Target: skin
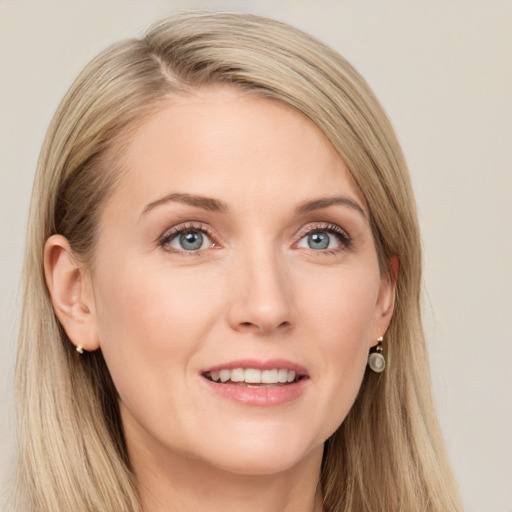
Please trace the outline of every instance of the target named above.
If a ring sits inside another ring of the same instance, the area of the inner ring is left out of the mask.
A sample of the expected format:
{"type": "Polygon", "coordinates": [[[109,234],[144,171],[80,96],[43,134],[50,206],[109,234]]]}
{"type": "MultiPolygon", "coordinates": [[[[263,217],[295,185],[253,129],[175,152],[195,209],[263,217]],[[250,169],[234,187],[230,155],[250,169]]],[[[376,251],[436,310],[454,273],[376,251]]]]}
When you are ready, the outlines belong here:
{"type": "Polygon", "coordinates": [[[344,163],[315,125],[288,107],[227,88],[207,88],[186,96],[176,97],[138,127],[121,158],[126,170],[102,213],[97,248],[92,264],[80,269],[66,240],[58,234],[47,241],[45,258],[47,280],[57,315],[72,341],[88,350],[101,348],[120,396],[120,408],[129,452],[140,486],[144,511],[321,511],[321,496],[317,485],[324,441],[337,429],[351,408],[364,375],[369,348],[385,333],[393,311],[394,281],[380,272],[365,205],[344,163]],[[301,394],[285,404],[261,407],[232,400],[213,392],[201,372],[212,366],[246,358],[264,361],[279,357],[307,368],[307,381],[301,394]],[[224,204],[220,212],[166,198],[170,194],[184,194],[212,198],[224,204]],[[205,230],[199,250],[184,250],[175,229],[205,230]],[[297,213],[297,208],[308,202],[331,197],[343,197],[343,202],[297,213]],[[330,237],[328,249],[310,248],[310,233],[330,237]],[[325,231],[334,227],[343,234],[325,231]]]}

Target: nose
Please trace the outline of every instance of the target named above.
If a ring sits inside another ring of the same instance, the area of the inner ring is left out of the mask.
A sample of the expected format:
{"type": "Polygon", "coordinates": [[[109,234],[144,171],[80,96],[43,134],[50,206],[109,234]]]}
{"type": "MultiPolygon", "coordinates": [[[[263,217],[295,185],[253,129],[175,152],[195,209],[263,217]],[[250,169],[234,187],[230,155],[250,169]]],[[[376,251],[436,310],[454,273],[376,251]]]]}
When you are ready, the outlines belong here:
{"type": "Polygon", "coordinates": [[[275,332],[288,330],[294,323],[294,310],[292,285],[288,270],[285,264],[272,250],[264,254],[260,250],[259,254],[253,254],[242,259],[232,277],[232,299],[229,312],[229,322],[232,328],[239,332],[252,332],[259,335],[268,335],[275,332]]]}

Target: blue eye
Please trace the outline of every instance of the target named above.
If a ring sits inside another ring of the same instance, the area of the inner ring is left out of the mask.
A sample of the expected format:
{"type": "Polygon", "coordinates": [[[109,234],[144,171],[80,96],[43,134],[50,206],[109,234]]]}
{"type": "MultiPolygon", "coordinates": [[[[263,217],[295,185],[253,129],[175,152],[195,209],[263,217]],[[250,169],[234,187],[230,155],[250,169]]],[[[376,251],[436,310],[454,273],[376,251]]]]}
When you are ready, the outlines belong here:
{"type": "Polygon", "coordinates": [[[323,250],[329,248],[330,241],[331,241],[330,237],[327,233],[323,232],[314,232],[316,233],[311,233],[307,235],[307,244],[309,248],[317,250],[323,250]]]}
{"type": "Polygon", "coordinates": [[[191,232],[182,233],[176,237],[181,248],[185,250],[197,250],[201,248],[203,244],[204,236],[199,232],[195,232],[191,231],[191,232]]]}
{"type": "Polygon", "coordinates": [[[347,234],[339,228],[335,226],[327,226],[329,227],[316,228],[305,234],[298,242],[297,247],[311,249],[316,251],[335,250],[341,249],[349,246],[350,240],[347,234]]]}
{"type": "Polygon", "coordinates": [[[214,246],[210,238],[203,230],[196,228],[184,228],[175,231],[169,234],[162,240],[161,245],[172,250],[193,252],[209,248],[214,246]]]}

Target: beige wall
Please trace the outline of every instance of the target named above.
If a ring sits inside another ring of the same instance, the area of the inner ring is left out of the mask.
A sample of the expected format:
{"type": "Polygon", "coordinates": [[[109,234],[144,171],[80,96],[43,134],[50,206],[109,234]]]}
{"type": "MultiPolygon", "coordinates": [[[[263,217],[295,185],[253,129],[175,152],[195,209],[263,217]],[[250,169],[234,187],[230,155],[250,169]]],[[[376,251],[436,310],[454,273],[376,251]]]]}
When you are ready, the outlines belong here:
{"type": "Polygon", "coordinates": [[[257,12],[292,22],[331,44],[353,62],[372,85],[394,123],[409,162],[419,204],[425,251],[425,319],[431,347],[435,392],[448,447],[469,512],[511,512],[512,507],[512,389],[510,371],[512,360],[512,203],[511,153],[512,139],[512,1],[488,0],[373,0],[176,1],[168,0],[0,0],[0,333],[0,477],[3,495],[7,487],[14,443],[10,388],[18,311],[17,288],[29,195],[38,151],[52,113],[68,85],[89,58],[114,39],[139,33],[147,24],[176,9],[211,8],[257,12]]]}

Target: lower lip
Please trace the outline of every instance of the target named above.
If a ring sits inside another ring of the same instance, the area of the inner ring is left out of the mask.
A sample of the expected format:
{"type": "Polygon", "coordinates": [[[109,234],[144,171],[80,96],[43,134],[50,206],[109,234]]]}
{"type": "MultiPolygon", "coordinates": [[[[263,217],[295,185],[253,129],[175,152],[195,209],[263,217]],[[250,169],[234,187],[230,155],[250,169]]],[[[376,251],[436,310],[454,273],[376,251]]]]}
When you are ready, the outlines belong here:
{"type": "Polygon", "coordinates": [[[252,406],[261,407],[268,407],[281,405],[292,401],[300,397],[304,392],[309,379],[305,378],[293,383],[275,386],[247,386],[215,382],[203,377],[204,381],[213,392],[221,396],[237,402],[252,406]]]}

